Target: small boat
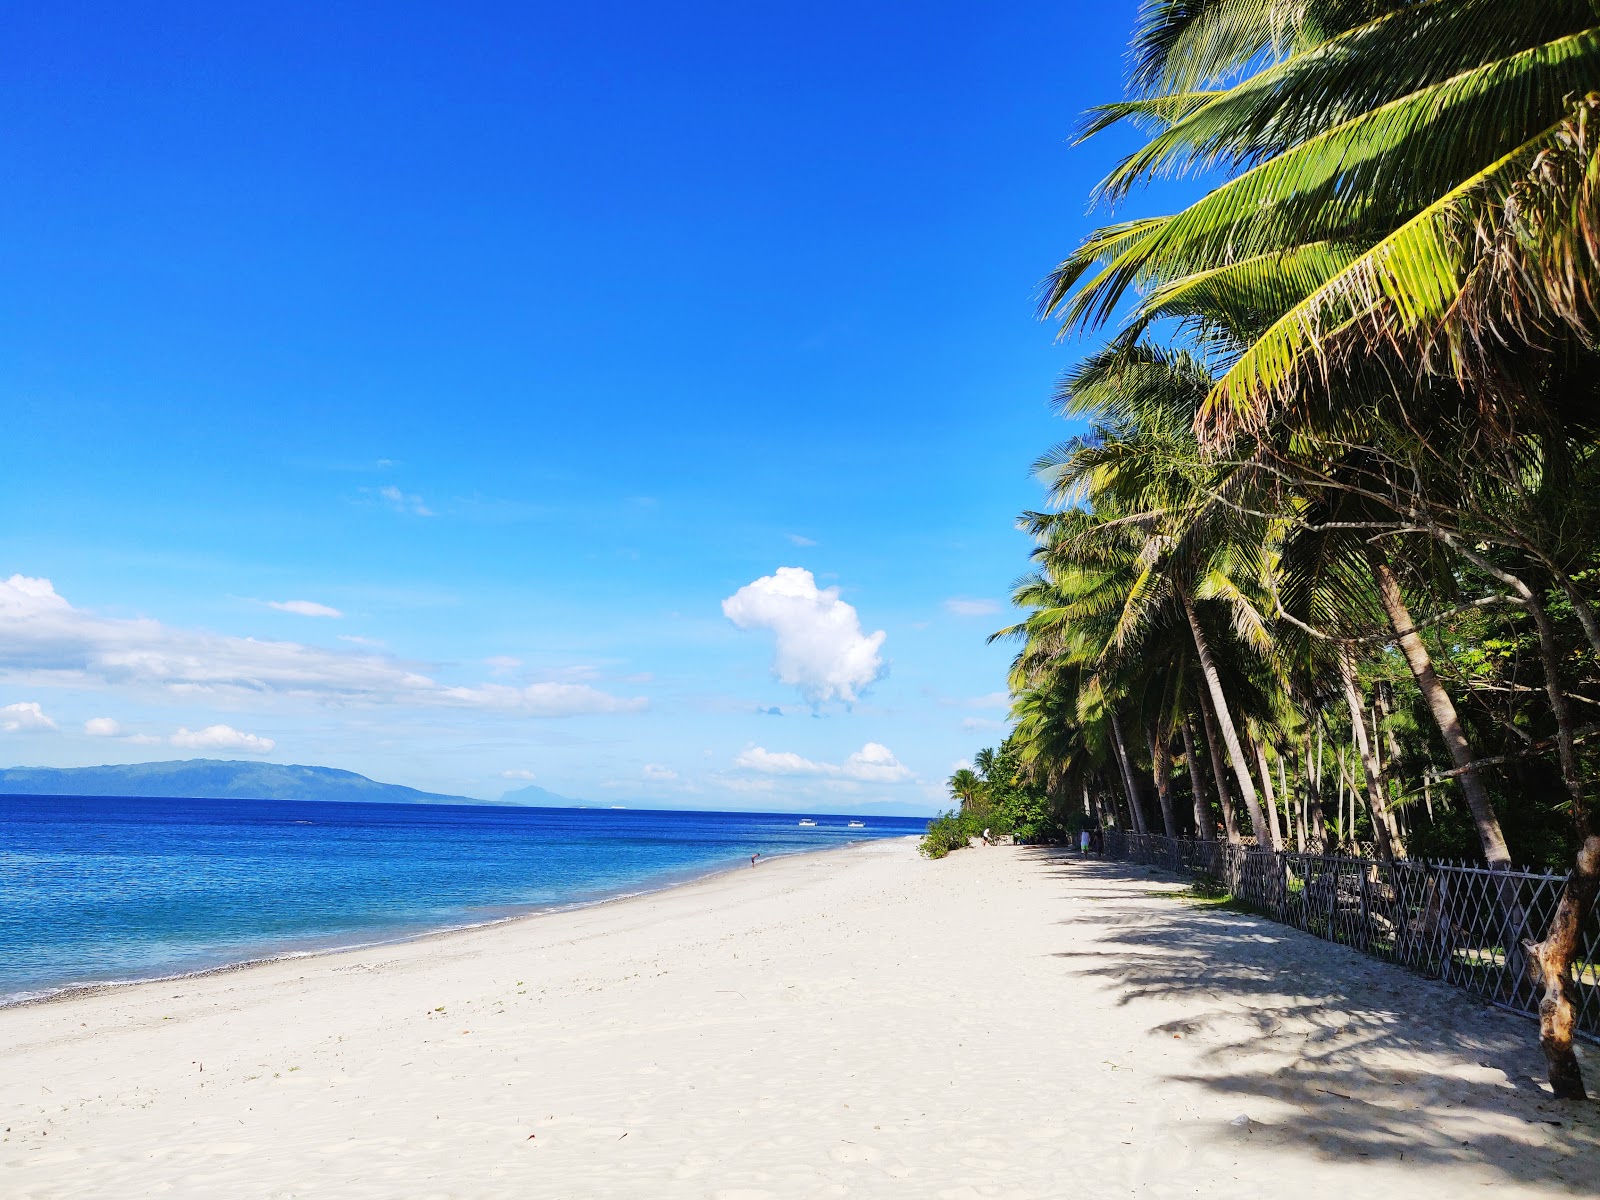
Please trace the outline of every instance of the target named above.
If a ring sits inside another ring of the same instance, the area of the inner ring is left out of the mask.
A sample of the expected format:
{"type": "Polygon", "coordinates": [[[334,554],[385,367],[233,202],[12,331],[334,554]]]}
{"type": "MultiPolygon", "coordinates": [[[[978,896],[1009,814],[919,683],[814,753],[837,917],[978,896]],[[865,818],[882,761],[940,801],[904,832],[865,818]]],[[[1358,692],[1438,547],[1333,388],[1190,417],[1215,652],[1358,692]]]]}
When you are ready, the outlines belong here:
{"type": "Polygon", "coordinates": [[[817,823],[815,820],[809,819],[803,819],[798,822],[798,826],[807,827],[815,827],[817,823]]]}
{"type": "Polygon", "coordinates": [[[849,821],[847,828],[864,828],[864,822],[858,821],[849,821]]]}

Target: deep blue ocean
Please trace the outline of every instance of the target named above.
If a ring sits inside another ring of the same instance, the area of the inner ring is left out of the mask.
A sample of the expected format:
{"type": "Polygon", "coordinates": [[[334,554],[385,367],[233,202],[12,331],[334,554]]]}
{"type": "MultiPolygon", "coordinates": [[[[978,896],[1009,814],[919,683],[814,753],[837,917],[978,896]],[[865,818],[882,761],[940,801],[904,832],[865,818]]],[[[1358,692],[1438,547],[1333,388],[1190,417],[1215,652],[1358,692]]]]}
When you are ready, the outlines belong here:
{"type": "Polygon", "coordinates": [[[175,975],[264,957],[376,942],[664,887],[748,862],[751,853],[775,856],[924,831],[925,820],[862,816],[865,828],[847,828],[847,816],[814,815],[815,827],[799,826],[800,815],[274,801],[0,796],[0,1003],[72,986],[175,975]]]}

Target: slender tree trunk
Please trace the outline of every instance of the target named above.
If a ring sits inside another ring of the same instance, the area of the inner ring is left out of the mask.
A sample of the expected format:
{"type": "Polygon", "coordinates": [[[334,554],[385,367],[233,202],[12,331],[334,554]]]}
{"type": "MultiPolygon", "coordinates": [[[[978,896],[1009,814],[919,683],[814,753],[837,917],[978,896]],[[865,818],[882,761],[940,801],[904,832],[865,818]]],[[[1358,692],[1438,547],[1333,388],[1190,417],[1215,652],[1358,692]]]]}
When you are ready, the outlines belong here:
{"type": "Polygon", "coordinates": [[[1143,834],[1147,832],[1136,775],[1133,770],[1119,718],[1113,709],[1111,716],[1111,725],[1115,750],[1121,770],[1129,808],[1131,825],[1134,833],[1143,834]]]}
{"type": "Polygon", "coordinates": [[[1210,806],[1202,781],[1202,777],[1196,757],[1190,717],[1186,712],[1180,725],[1188,771],[1190,776],[1197,838],[1206,841],[1214,841],[1216,837],[1216,822],[1210,811],[1210,806]]]}
{"type": "Polygon", "coordinates": [[[1475,762],[1475,758],[1458,713],[1448,693],[1438,679],[1428,650],[1405,603],[1398,581],[1386,562],[1374,554],[1371,565],[1379,596],[1395,632],[1400,647],[1455,765],[1460,783],[1474,821],[1486,861],[1492,870],[1510,869],[1511,860],[1501,827],[1475,762]]]}
{"type": "Polygon", "coordinates": [[[1191,599],[1184,590],[1178,590],[1201,663],[1202,673],[1212,700],[1216,720],[1220,728],[1245,805],[1250,815],[1258,842],[1264,841],[1268,835],[1258,797],[1232,716],[1222,689],[1219,675],[1191,599]]]}
{"type": "Polygon", "coordinates": [[[1340,673],[1346,700],[1349,707],[1353,734],[1365,777],[1367,797],[1380,856],[1391,860],[1396,857],[1404,857],[1404,849],[1391,829],[1381,787],[1378,768],[1367,733],[1363,703],[1356,681],[1354,665],[1348,650],[1341,650],[1339,657],[1340,673]]]}
{"type": "Polygon", "coordinates": [[[1165,834],[1169,838],[1177,839],[1178,833],[1173,798],[1171,794],[1171,760],[1169,746],[1158,730],[1150,734],[1148,740],[1152,763],[1152,771],[1157,790],[1165,834]]]}
{"type": "Polygon", "coordinates": [[[1584,838],[1551,924],[1542,943],[1524,942],[1528,974],[1543,992],[1539,1005],[1541,1047],[1545,1053],[1553,1094],[1559,1099],[1587,1099],[1579,1063],[1573,1047],[1578,1011],[1578,993],[1570,969],[1577,950],[1581,923],[1600,889],[1600,836],[1590,834],[1584,838]]]}
{"type": "Polygon", "coordinates": [[[1580,830],[1587,828],[1586,799],[1582,785],[1574,747],[1574,725],[1570,704],[1560,678],[1559,652],[1555,640],[1555,631],[1544,607],[1531,591],[1524,599],[1524,605],[1535,623],[1548,696],[1557,725],[1557,745],[1560,773],[1572,807],[1572,819],[1580,830]]]}
{"type": "Polygon", "coordinates": [[[1316,712],[1317,725],[1316,754],[1314,764],[1311,758],[1310,738],[1307,739],[1308,818],[1310,825],[1308,836],[1311,844],[1318,853],[1325,852],[1327,839],[1325,809],[1323,799],[1323,775],[1324,727],[1321,712],[1316,712]]]}
{"type": "Polygon", "coordinates": [[[1275,851],[1281,851],[1284,844],[1278,813],[1277,800],[1272,781],[1271,773],[1264,748],[1259,739],[1251,738],[1265,793],[1264,800],[1271,840],[1270,848],[1275,851]]]}
{"type": "Polygon", "coordinates": [[[1291,790],[1286,777],[1285,755],[1280,753],[1278,760],[1279,788],[1284,797],[1285,811],[1285,820],[1292,828],[1297,853],[1304,853],[1306,848],[1305,798],[1303,787],[1298,784],[1291,790]]]}
{"type": "Polygon", "coordinates": [[[1228,788],[1226,768],[1222,761],[1215,718],[1208,697],[1202,691],[1200,698],[1202,717],[1207,739],[1209,764],[1216,789],[1226,838],[1230,844],[1239,845],[1240,837],[1231,795],[1228,788]]]}
{"type": "Polygon", "coordinates": [[[1375,770],[1376,787],[1384,802],[1383,819],[1394,844],[1400,845],[1404,843],[1403,826],[1400,817],[1390,802],[1391,796],[1388,786],[1389,771],[1384,763],[1381,746],[1378,699],[1382,689],[1376,687],[1373,707],[1371,713],[1371,749],[1375,770]]]}

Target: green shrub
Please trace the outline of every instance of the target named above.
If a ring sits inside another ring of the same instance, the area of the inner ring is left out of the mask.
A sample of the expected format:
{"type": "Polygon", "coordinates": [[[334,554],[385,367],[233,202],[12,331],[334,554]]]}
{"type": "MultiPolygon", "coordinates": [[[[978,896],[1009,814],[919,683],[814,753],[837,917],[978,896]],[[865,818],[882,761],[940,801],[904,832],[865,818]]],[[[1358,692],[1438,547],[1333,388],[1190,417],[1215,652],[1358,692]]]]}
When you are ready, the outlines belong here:
{"type": "Polygon", "coordinates": [[[971,837],[978,832],[973,826],[974,819],[955,811],[949,811],[938,816],[929,823],[926,833],[919,845],[919,852],[926,857],[933,859],[942,859],[952,850],[966,848],[971,837]]]}

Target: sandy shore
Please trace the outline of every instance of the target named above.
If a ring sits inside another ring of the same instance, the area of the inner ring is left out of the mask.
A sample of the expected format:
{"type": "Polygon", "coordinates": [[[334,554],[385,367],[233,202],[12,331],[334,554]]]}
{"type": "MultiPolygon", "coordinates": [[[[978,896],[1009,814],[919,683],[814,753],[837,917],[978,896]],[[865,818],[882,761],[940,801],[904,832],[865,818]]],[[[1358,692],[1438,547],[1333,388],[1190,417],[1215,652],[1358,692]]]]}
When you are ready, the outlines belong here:
{"type": "Polygon", "coordinates": [[[885,842],[767,864],[658,895],[419,941],[0,1011],[0,1195],[7,1197],[707,1197],[972,1197],[1390,1195],[1593,1195],[1600,1186],[1600,1106],[1558,1105],[1542,1088],[1530,1023],[1269,922],[1195,908],[1162,894],[1178,886],[1144,870],[1022,848],[972,849],[935,864],[918,860],[909,842],[885,842]]]}

